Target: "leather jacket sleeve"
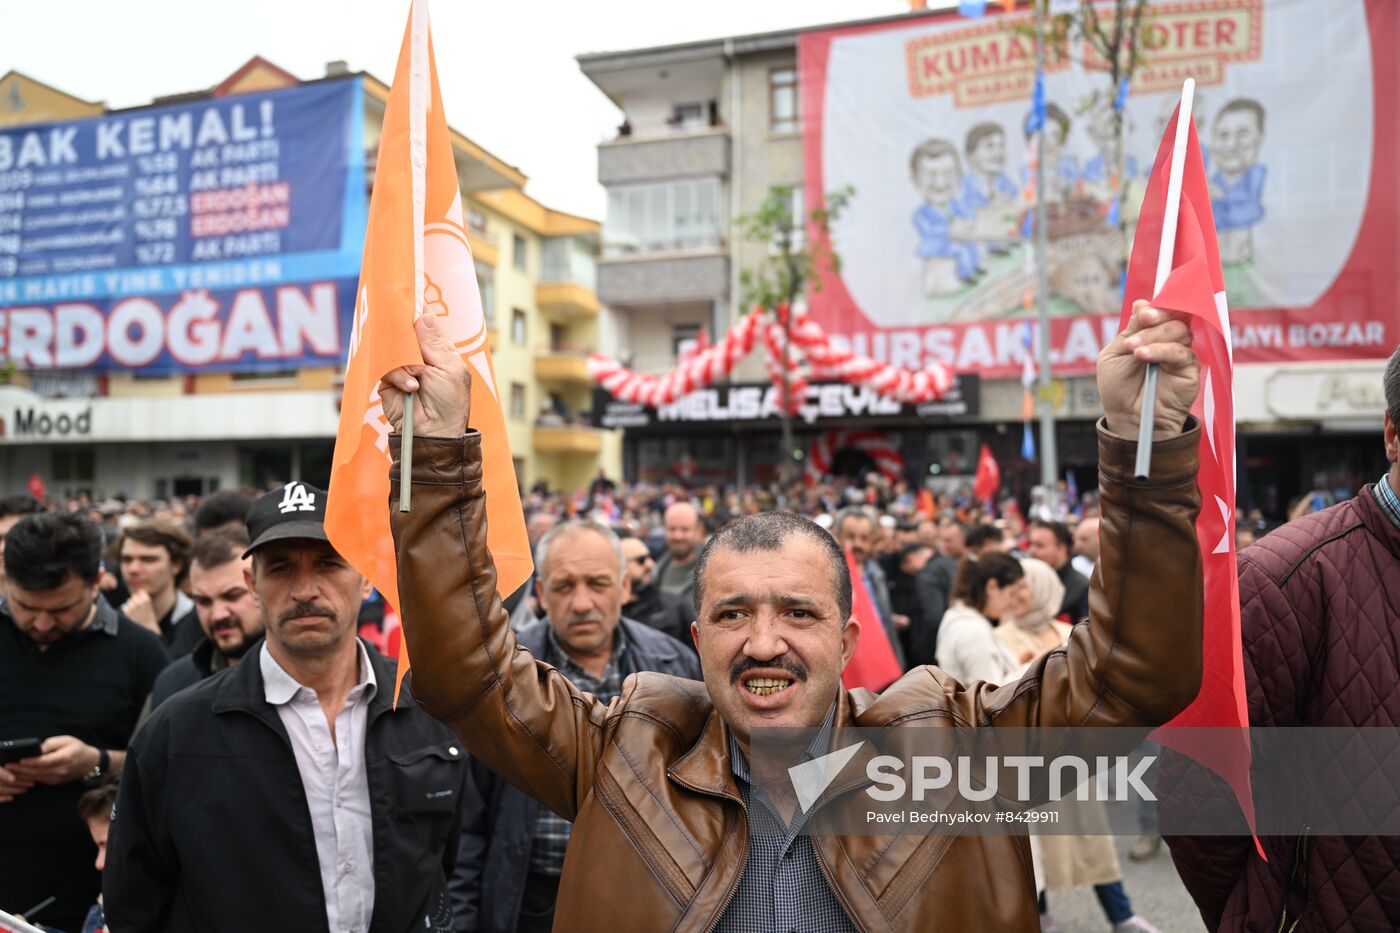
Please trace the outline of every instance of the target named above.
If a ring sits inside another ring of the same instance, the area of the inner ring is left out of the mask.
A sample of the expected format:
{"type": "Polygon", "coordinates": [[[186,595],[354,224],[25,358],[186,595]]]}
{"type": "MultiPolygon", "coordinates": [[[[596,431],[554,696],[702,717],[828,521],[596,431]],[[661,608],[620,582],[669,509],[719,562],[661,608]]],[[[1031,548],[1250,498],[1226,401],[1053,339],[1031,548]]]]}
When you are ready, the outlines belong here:
{"type": "MultiPolygon", "coordinates": [[[[565,677],[518,646],[497,592],[496,573],[488,552],[479,432],[453,438],[416,437],[413,448],[412,509],[407,514],[391,507],[391,523],[397,555],[400,610],[412,664],[411,689],[424,709],[453,728],[473,757],[565,819],[572,820],[593,783],[594,770],[602,748],[609,706],[575,688],[565,677]]],[[[398,502],[400,437],[392,437],[391,501],[398,502]]],[[[626,701],[626,686],[614,705],[626,701]]]]}
{"type": "Polygon", "coordinates": [[[1203,609],[1202,560],[1194,522],[1201,507],[1197,479],[1200,428],[1192,418],[1182,435],[1153,444],[1152,475],[1142,483],[1133,478],[1137,443],[1111,434],[1101,420],[1098,428],[1102,517],[1100,528],[1101,552],[1089,595],[1089,624],[1075,625],[1067,645],[1038,658],[1020,680],[999,688],[984,683],[962,690],[953,683],[948,700],[970,724],[1005,726],[1153,726],[1171,719],[1197,697],[1202,677],[1203,609]]]}

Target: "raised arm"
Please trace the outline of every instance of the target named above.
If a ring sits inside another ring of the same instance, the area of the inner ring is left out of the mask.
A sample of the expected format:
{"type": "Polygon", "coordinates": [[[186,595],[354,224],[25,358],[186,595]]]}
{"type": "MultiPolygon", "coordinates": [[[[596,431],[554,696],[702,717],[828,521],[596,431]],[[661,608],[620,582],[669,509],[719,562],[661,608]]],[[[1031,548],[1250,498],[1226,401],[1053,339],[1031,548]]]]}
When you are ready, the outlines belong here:
{"type": "Polygon", "coordinates": [[[390,372],[380,390],[392,428],[391,503],[397,503],[400,478],[403,392],[417,391],[412,476],[412,510],[404,514],[391,505],[391,524],[397,556],[400,611],[412,663],[412,689],[423,708],[455,729],[471,755],[563,817],[572,819],[593,781],[593,769],[601,749],[608,707],[577,689],[559,673],[518,646],[497,593],[496,571],[487,547],[480,434],[465,427],[469,403],[468,369],[428,315],[417,324],[425,365],[390,372]]]}
{"type": "Polygon", "coordinates": [[[1203,600],[1202,558],[1194,524],[1201,505],[1197,483],[1199,428],[1188,417],[1197,389],[1197,369],[1186,324],[1139,301],[1127,330],[1102,352],[1098,365],[1099,387],[1106,414],[1098,429],[1102,510],[1101,551],[1089,595],[1090,623],[1074,627],[1069,643],[1035,661],[1019,682],[998,689],[983,685],[960,692],[957,701],[972,722],[1008,726],[1152,726],[1171,719],[1196,697],[1202,676],[1203,600]],[[1148,361],[1161,364],[1151,477],[1139,483],[1133,475],[1139,417],[1143,371],[1148,361]]]}

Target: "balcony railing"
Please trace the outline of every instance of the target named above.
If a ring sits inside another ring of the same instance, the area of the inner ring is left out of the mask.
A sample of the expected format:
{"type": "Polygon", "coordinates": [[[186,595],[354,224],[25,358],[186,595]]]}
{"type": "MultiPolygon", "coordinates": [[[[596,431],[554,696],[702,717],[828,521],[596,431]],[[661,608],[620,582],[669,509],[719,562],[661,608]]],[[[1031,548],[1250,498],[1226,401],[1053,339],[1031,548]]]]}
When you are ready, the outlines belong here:
{"type": "Polygon", "coordinates": [[[588,373],[586,352],[569,350],[541,350],[536,353],[534,359],[534,374],[540,382],[586,387],[591,386],[592,381],[588,373]]]}
{"type": "Polygon", "coordinates": [[[603,438],[602,430],[585,424],[560,423],[554,424],[538,423],[533,430],[534,447],[537,453],[565,453],[596,454],[601,451],[603,438]]]}

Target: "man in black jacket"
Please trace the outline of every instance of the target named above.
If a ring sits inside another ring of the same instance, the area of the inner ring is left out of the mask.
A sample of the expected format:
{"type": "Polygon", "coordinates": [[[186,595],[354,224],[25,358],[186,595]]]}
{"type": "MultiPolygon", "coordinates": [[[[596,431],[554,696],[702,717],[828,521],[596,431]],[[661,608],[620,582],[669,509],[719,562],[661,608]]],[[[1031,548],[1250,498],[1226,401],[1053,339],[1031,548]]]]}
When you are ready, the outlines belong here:
{"type": "Polygon", "coordinates": [[[626,564],[626,576],[629,588],[622,608],[627,617],[643,623],[677,640],[694,654],[690,638],[690,623],[695,617],[694,605],[688,600],[683,600],[662,590],[655,583],[655,561],[645,543],[638,538],[628,535],[619,535],[626,564]]]}
{"type": "Polygon", "coordinates": [[[195,542],[191,557],[190,590],[204,638],[192,653],[173,662],[158,677],[151,693],[149,708],[154,709],[176,693],[234,664],[264,635],[261,605],[245,577],[245,571],[251,570],[251,558],[241,557],[250,543],[245,529],[225,529],[207,533],[195,542]]]}
{"type": "MultiPolygon", "coordinates": [[[[555,527],[537,544],[535,560],[540,602],[548,616],[520,630],[517,641],[537,658],[553,665],[579,688],[606,700],[618,696],[623,681],[635,672],[652,671],[698,680],[701,672],[695,654],[667,635],[620,615],[628,575],[623,544],[608,527],[590,520],[576,520],[555,527]]],[[[460,857],[452,887],[459,931],[466,933],[547,933],[552,927],[555,896],[572,825],[474,761],[463,817],[460,857]]]]}
{"type": "Polygon", "coordinates": [[[1031,522],[1027,547],[1029,556],[1044,561],[1054,569],[1066,590],[1058,614],[1064,616],[1066,621],[1074,624],[1088,617],[1088,595],[1091,581],[1073,567],[1071,561],[1073,538],[1067,526],[1060,522],[1037,520],[1031,522]]]}
{"type": "Polygon", "coordinates": [[[330,544],[324,531],[325,492],[294,482],[257,500],[248,516],[253,564],[246,578],[262,605],[267,636],[238,664],[173,697],[154,712],[132,743],[109,836],[104,895],[108,923],[124,933],[272,929],[339,933],[344,930],[398,933],[452,929],[446,879],[455,865],[466,758],[452,732],[424,714],[405,689],[394,709],[394,666],[354,636],[357,612],[368,585],[330,544]]]}

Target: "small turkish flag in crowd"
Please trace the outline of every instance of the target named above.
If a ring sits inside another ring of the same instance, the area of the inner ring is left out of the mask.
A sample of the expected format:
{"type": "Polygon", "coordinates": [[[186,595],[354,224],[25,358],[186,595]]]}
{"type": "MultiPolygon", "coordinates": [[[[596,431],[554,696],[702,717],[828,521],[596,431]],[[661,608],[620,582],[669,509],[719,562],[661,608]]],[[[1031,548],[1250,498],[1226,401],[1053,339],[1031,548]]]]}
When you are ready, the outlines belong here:
{"type": "Polygon", "coordinates": [[[985,502],[991,500],[1000,486],[1001,476],[999,467],[988,445],[982,444],[980,450],[973,490],[976,498],[980,501],[985,502]]]}
{"type": "Polygon", "coordinates": [[[35,498],[42,501],[46,495],[46,487],[40,475],[36,473],[31,475],[27,484],[27,488],[31,495],[35,498]]]}
{"type": "Polygon", "coordinates": [[[900,677],[903,673],[873,600],[865,584],[863,570],[850,551],[845,551],[853,591],[852,612],[861,627],[854,655],[843,673],[842,680],[846,689],[865,688],[875,691],[882,690],[900,677]]]}

